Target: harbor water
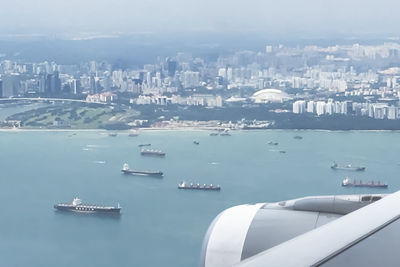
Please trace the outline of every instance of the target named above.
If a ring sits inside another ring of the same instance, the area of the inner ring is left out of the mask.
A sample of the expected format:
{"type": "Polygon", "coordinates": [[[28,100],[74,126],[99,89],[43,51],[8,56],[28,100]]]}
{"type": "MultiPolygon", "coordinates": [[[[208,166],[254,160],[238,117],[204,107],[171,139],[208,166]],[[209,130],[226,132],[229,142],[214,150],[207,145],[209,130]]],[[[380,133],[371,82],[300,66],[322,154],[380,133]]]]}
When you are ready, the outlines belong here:
{"type": "Polygon", "coordinates": [[[400,160],[398,156],[400,132],[349,132],[268,130],[264,131],[233,131],[230,136],[209,136],[209,131],[143,131],[136,137],[128,137],[128,132],[119,132],[115,138],[102,131],[0,131],[0,201],[2,205],[2,217],[0,221],[0,244],[1,266],[59,267],[80,266],[130,266],[198,266],[202,239],[212,219],[221,211],[232,206],[246,203],[271,202],[312,195],[367,193],[389,193],[400,189],[400,160]],[[122,205],[121,216],[106,216],[55,211],[53,205],[60,202],[71,202],[74,197],[80,197],[84,203],[102,205],[122,205]],[[363,188],[343,188],[340,183],[347,176],[352,179],[373,180],[388,183],[389,189],[363,188]],[[176,185],[183,181],[205,184],[220,184],[222,191],[179,190],[176,185]],[[163,171],[163,178],[142,176],[122,175],[121,170],[123,163],[128,163],[131,169],[163,171]],[[166,152],[166,158],[141,156],[139,144],[152,143],[151,148],[166,152]],[[365,172],[353,172],[330,169],[333,160],[340,164],[349,164],[366,167],[365,172]],[[298,134],[304,139],[294,139],[298,134]],[[268,145],[275,141],[279,145],[268,145]]]}

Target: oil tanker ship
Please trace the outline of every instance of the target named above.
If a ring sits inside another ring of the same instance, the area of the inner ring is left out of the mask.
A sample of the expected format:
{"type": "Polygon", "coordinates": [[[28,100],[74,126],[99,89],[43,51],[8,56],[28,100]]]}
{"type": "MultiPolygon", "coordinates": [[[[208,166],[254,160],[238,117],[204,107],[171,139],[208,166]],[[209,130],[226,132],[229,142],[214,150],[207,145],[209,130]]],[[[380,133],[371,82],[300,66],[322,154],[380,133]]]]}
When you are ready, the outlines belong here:
{"type": "Polygon", "coordinates": [[[136,170],[132,170],[130,169],[128,164],[126,162],[123,166],[121,171],[125,174],[139,175],[146,176],[163,176],[163,172],[159,171],[150,171],[146,170],[142,171],[136,170]]]}
{"type": "Polygon", "coordinates": [[[81,199],[77,198],[77,197],[73,199],[72,203],[62,203],[56,204],[55,203],[54,208],[61,211],[77,212],[86,213],[92,213],[119,214],[121,209],[119,203],[117,207],[113,206],[103,206],[88,204],[82,204],[82,203],[81,199]]]}
{"type": "Polygon", "coordinates": [[[164,157],[165,157],[166,153],[163,152],[159,150],[146,149],[142,149],[141,151],[141,155],[146,156],[164,157]]]}

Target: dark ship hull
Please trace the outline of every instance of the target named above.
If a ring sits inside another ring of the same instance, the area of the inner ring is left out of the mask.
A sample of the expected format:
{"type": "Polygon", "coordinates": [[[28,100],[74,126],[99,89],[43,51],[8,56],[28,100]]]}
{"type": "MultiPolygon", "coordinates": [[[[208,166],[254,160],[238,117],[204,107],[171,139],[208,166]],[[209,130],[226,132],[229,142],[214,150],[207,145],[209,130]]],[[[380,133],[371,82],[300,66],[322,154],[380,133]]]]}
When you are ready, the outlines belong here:
{"type": "Polygon", "coordinates": [[[55,207],[54,208],[61,211],[71,212],[90,213],[114,214],[120,214],[120,212],[121,208],[117,207],[107,207],[103,206],[87,205],[77,205],[75,206],[71,204],[57,204],[53,206],[55,207]]]}
{"type": "Polygon", "coordinates": [[[359,187],[376,188],[388,188],[388,185],[384,184],[379,185],[375,184],[342,184],[343,187],[359,187]]]}
{"type": "Polygon", "coordinates": [[[144,176],[163,176],[163,172],[159,171],[145,171],[129,170],[120,170],[125,174],[139,175],[144,176]]]}
{"type": "Polygon", "coordinates": [[[165,157],[166,153],[157,151],[141,151],[141,155],[144,156],[162,157],[165,157]]]}
{"type": "Polygon", "coordinates": [[[356,171],[365,171],[366,168],[364,167],[338,167],[332,166],[331,168],[334,170],[341,170],[356,171]]]}
{"type": "Polygon", "coordinates": [[[195,190],[213,191],[220,191],[221,189],[221,187],[219,186],[207,185],[189,184],[179,184],[178,187],[178,189],[195,190]]]}
{"type": "Polygon", "coordinates": [[[138,147],[142,147],[151,146],[151,144],[149,143],[147,144],[139,144],[138,147]]]}

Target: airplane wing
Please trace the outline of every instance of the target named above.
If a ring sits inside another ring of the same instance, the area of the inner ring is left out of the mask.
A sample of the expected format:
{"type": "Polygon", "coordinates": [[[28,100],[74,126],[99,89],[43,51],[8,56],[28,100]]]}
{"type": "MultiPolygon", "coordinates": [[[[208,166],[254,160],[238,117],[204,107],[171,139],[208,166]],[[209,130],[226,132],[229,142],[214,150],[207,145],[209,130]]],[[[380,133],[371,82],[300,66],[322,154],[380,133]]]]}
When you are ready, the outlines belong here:
{"type": "Polygon", "coordinates": [[[201,266],[209,267],[238,266],[242,267],[285,266],[398,266],[400,255],[397,250],[400,246],[400,191],[390,195],[359,195],[310,197],[276,203],[237,206],[222,212],[214,221],[210,227],[203,243],[201,266]]]}

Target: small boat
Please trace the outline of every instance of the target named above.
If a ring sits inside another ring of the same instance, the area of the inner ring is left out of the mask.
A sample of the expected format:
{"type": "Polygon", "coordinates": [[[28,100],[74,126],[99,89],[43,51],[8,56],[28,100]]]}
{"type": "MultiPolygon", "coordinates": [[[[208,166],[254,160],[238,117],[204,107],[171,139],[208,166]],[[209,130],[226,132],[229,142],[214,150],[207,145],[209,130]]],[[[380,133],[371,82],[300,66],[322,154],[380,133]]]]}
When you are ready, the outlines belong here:
{"type": "Polygon", "coordinates": [[[283,154],[287,152],[284,150],[278,150],[280,151],[278,152],[283,154]]]}
{"type": "Polygon", "coordinates": [[[230,134],[228,129],[225,129],[224,131],[220,133],[220,136],[231,136],[231,134],[230,134]]]}
{"type": "Polygon", "coordinates": [[[203,190],[220,191],[221,189],[222,188],[218,185],[208,184],[204,184],[202,185],[198,183],[196,184],[191,183],[187,183],[183,181],[182,182],[178,184],[178,189],[182,189],[197,190],[203,190]]]}
{"type": "Polygon", "coordinates": [[[130,169],[128,164],[126,163],[125,162],[121,171],[125,174],[139,175],[144,176],[163,176],[163,172],[159,171],[150,171],[146,170],[142,171],[136,170],[132,170],[130,169]]]}
{"type": "Polygon", "coordinates": [[[151,144],[149,143],[145,144],[139,144],[138,147],[142,147],[151,146],[151,144]]]}
{"type": "Polygon", "coordinates": [[[165,157],[166,153],[159,150],[146,149],[142,149],[141,151],[141,155],[146,156],[152,156],[161,157],[165,157]]]}
{"type": "Polygon", "coordinates": [[[198,141],[194,140],[193,142],[195,145],[199,145],[200,143],[198,141]]]}
{"type": "Polygon", "coordinates": [[[218,133],[211,133],[208,135],[213,136],[218,136],[220,134],[218,133]]]}
{"type": "Polygon", "coordinates": [[[77,197],[73,199],[72,203],[63,203],[55,204],[54,207],[56,209],[62,211],[78,212],[83,213],[94,213],[113,214],[119,214],[121,209],[121,207],[118,202],[118,207],[112,206],[103,206],[87,204],[82,204],[82,203],[81,199],[77,198],[77,197]]]}
{"type": "Polygon", "coordinates": [[[112,137],[116,137],[117,135],[117,133],[109,133],[109,136],[112,137]]]}
{"type": "Polygon", "coordinates": [[[352,182],[349,178],[345,178],[342,182],[342,186],[345,187],[360,187],[379,188],[387,188],[388,186],[388,185],[379,181],[377,182],[374,181],[364,182],[361,180],[358,181],[354,180],[352,182]]]}
{"type": "Polygon", "coordinates": [[[132,133],[134,132],[130,133],[127,135],[130,137],[136,137],[140,134],[136,133],[132,133]]]}
{"type": "Polygon", "coordinates": [[[274,142],[270,141],[269,143],[268,141],[268,145],[275,145],[275,146],[279,144],[278,142],[274,142]]]}
{"type": "Polygon", "coordinates": [[[303,137],[298,135],[297,135],[292,138],[299,140],[303,139],[303,137]]]}
{"type": "Polygon", "coordinates": [[[366,167],[354,166],[350,165],[352,164],[343,165],[345,166],[340,166],[335,162],[331,165],[331,169],[337,170],[341,170],[358,171],[365,171],[366,167]]]}

